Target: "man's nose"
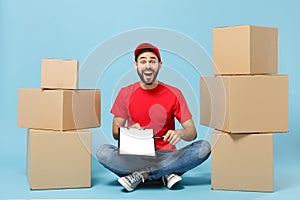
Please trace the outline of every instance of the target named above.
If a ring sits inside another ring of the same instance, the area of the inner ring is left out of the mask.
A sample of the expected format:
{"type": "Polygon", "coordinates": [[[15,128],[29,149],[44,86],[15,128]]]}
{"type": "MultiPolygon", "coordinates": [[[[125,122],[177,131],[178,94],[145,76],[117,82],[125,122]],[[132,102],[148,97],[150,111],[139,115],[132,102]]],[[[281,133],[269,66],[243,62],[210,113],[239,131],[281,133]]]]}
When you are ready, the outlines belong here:
{"type": "Polygon", "coordinates": [[[146,68],[151,68],[151,63],[150,62],[146,62],[144,66],[146,68]]]}

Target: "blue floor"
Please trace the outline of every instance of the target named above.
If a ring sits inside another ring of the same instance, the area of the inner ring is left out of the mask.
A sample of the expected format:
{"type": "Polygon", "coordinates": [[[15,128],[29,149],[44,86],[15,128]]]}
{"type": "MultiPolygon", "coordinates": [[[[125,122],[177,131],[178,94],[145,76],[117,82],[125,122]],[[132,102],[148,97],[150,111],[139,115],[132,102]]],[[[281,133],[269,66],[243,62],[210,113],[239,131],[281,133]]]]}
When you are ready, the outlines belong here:
{"type": "Polygon", "coordinates": [[[130,199],[196,199],[257,199],[261,200],[266,199],[300,199],[300,163],[289,163],[278,161],[275,162],[275,192],[271,193],[256,192],[221,191],[211,190],[210,167],[210,160],[208,160],[202,165],[194,169],[183,175],[181,183],[172,191],[162,186],[160,182],[155,182],[144,184],[136,190],[130,193],[125,192],[122,187],[118,184],[116,176],[105,169],[93,158],[92,165],[92,187],[83,189],[40,190],[30,191],[28,184],[26,174],[26,131],[20,129],[11,137],[4,137],[0,134],[1,144],[1,149],[0,156],[1,160],[0,171],[0,199],[67,199],[130,199]]]}

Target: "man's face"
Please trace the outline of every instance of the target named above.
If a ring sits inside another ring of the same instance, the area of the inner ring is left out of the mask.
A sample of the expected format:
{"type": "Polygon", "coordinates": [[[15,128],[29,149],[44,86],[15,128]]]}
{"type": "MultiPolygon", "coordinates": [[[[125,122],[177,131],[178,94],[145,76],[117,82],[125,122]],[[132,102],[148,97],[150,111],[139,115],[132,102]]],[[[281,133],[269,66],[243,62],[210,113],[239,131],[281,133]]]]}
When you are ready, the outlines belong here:
{"type": "Polygon", "coordinates": [[[150,85],[155,82],[156,79],[160,68],[162,63],[158,61],[158,59],[155,53],[151,52],[144,52],[138,56],[137,62],[135,62],[135,67],[137,68],[137,72],[142,82],[147,85],[150,85]]]}

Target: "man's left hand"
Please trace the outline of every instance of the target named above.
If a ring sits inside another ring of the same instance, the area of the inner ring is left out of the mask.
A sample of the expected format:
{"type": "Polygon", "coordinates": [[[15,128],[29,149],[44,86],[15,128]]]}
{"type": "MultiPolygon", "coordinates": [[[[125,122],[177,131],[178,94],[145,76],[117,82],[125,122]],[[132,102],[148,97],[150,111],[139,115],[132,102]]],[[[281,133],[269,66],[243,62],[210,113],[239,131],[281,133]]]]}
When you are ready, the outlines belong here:
{"type": "Polygon", "coordinates": [[[182,139],[183,135],[183,130],[169,130],[164,136],[164,141],[169,141],[170,144],[175,145],[182,139]]]}

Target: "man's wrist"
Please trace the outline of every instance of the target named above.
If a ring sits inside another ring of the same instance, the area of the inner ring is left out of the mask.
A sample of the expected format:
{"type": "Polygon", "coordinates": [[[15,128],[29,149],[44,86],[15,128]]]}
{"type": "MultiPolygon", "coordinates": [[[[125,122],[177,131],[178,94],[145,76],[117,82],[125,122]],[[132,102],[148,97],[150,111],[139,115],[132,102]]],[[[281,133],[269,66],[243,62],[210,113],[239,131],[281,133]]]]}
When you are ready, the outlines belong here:
{"type": "Polygon", "coordinates": [[[181,138],[184,139],[184,129],[180,129],[178,130],[177,130],[179,135],[180,135],[181,138]]]}

